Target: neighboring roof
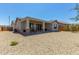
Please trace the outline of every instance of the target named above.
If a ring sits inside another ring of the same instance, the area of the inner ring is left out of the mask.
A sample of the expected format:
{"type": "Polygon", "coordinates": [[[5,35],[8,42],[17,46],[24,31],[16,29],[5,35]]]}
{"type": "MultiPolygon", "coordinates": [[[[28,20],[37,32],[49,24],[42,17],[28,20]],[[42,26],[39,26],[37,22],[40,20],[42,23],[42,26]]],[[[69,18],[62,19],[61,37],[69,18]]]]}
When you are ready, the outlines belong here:
{"type": "Polygon", "coordinates": [[[51,21],[53,20],[51,20],[48,22],[52,23],[57,22],[55,23],[62,24],[67,24],[64,22],[59,21],[57,20],[51,21]]]}
{"type": "Polygon", "coordinates": [[[0,25],[0,27],[9,27],[11,26],[5,25],[0,25]]]}

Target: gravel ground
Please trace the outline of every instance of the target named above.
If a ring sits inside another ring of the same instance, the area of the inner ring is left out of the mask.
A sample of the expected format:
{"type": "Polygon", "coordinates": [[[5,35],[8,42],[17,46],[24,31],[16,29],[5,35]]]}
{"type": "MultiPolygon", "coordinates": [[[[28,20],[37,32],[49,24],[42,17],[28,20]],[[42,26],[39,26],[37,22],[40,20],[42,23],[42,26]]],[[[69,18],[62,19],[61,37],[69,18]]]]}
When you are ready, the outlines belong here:
{"type": "Polygon", "coordinates": [[[57,32],[45,33],[36,35],[24,36],[20,35],[22,34],[11,33],[13,32],[4,31],[6,32],[0,32],[0,54],[3,55],[72,55],[79,54],[79,32],[74,33],[70,32],[57,32]],[[18,42],[18,45],[14,46],[10,46],[10,44],[13,40],[14,41],[18,42]]]}

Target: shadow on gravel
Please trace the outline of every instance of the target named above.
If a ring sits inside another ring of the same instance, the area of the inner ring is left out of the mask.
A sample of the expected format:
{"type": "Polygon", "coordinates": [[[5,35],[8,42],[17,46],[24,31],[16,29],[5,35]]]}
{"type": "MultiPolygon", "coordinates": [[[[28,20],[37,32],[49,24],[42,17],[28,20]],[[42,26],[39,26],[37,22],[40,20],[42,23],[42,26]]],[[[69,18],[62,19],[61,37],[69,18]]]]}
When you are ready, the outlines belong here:
{"type": "MultiPolygon", "coordinates": [[[[23,36],[29,36],[42,34],[49,33],[52,33],[53,31],[52,32],[51,31],[49,32],[32,32],[28,33],[24,32],[20,33],[22,32],[12,32],[16,34],[21,34],[23,36]]],[[[53,32],[61,32],[59,31],[55,31],[53,32]]]]}
{"type": "Polygon", "coordinates": [[[79,33],[79,31],[70,31],[73,33],[79,33]]]}

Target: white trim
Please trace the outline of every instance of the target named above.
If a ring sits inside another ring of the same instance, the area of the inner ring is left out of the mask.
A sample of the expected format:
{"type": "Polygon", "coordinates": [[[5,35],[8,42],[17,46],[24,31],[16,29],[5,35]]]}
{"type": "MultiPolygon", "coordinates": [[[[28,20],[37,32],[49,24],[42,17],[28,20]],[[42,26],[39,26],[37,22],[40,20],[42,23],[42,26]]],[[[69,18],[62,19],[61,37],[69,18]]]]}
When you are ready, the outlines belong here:
{"type": "Polygon", "coordinates": [[[58,30],[58,25],[55,21],[53,24],[52,22],[52,30],[58,30]],[[57,28],[56,29],[54,28],[56,25],[57,28]]]}

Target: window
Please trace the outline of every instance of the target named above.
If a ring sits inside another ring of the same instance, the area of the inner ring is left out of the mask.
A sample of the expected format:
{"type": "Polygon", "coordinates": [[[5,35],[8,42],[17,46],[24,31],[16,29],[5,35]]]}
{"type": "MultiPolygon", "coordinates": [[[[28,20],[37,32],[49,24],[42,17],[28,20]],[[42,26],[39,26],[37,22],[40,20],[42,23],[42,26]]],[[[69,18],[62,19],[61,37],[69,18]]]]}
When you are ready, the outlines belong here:
{"type": "Polygon", "coordinates": [[[57,27],[57,24],[54,24],[54,27],[57,27]]]}
{"type": "Polygon", "coordinates": [[[56,29],[57,29],[58,24],[53,24],[53,28],[56,29]]]}
{"type": "Polygon", "coordinates": [[[57,27],[54,27],[54,29],[57,29],[57,27]]]}

